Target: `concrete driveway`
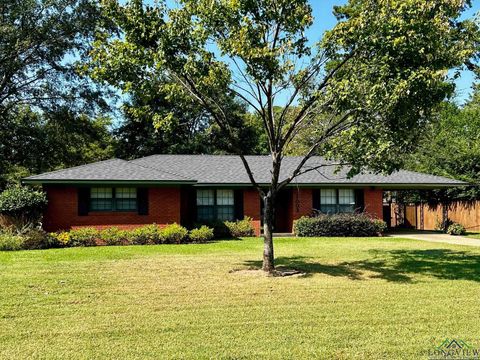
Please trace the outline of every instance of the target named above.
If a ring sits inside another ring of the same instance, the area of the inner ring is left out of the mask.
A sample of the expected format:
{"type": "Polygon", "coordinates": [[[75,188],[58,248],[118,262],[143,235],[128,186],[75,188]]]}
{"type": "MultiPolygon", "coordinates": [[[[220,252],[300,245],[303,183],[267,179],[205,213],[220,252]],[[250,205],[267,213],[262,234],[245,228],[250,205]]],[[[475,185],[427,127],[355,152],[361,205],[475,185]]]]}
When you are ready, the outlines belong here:
{"type": "Polygon", "coordinates": [[[412,239],[432,242],[453,244],[457,245],[478,246],[480,247],[480,239],[476,239],[470,238],[463,236],[454,236],[446,234],[436,232],[422,231],[414,231],[403,230],[401,231],[395,231],[387,234],[388,237],[392,237],[412,239]]]}

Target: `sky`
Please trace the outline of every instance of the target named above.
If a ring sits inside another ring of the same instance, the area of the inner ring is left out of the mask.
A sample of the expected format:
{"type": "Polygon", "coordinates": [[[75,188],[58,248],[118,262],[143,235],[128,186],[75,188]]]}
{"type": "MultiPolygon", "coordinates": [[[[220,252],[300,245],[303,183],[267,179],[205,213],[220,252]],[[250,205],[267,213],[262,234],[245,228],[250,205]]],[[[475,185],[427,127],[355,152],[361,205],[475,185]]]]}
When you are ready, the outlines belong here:
{"type": "MultiPolygon", "coordinates": [[[[314,19],[314,23],[307,33],[308,38],[315,42],[316,40],[320,39],[325,31],[330,29],[336,24],[336,18],[332,15],[333,6],[345,4],[347,0],[309,0],[313,10],[314,19]]],[[[471,87],[474,81],[474,77],[472,73],[467,71],[464,71],[456,82],[456,101],[460,104],[464,103],[468,98],[471,93],[471,87]]],[[[479,13],[480,13],[480,0],[472,0],[472,7],[464,13],[463,17],[472,17],[479,13]]]]}

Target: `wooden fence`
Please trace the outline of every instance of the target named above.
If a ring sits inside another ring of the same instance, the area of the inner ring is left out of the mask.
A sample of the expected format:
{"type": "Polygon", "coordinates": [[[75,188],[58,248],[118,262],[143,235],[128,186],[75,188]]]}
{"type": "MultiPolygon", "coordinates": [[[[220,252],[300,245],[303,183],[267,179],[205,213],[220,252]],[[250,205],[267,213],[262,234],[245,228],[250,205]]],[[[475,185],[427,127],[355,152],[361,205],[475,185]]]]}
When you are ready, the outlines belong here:
{"type": "Polygon", "coordinates": [[[391,210],[392,222],[392,226],[399,226],[403,225],[421,230],[438,230],[445,219],[448,219],[454,222],[462,224],[469,231],[480,231],[480,200],[473,202],[454,202],[447,206],[440,204],[436,206],[431,206],[426,204],[406,205],[402,206],[398,205],[392,205],[391,210]]]}

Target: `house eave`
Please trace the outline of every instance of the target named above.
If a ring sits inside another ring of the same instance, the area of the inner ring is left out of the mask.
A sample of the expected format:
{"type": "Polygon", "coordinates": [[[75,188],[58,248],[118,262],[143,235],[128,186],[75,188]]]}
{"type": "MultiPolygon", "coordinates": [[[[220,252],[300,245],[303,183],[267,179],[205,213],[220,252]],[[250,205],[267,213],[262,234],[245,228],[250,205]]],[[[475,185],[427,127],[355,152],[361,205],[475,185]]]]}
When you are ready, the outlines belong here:
{"type": "MultiPolygon", "coordinates": [[[[445,184],[437,183],[337,183],[333,182],[329,183],[298,183],[292,182],[286,186],[292,188],[300,187],[303,188],[365,188],[369,187],[374,188],[381,188],[386,190],[429,189],[434,189],[449,188],[470,185],[467,183],[443,183],[445,184]]],[[[249,188],[253,185],[250,183],[195,183],[195,187],[245,187],[249,188]]],[[[271,184],[266,183],[257,183],[261,187],[266,187],[271,184]]]]}
{"type": "Polygon", "coordinates": [[[163,181],[155,180],[90,180],[62,180],[40,179],[23,179],[21,184],[42,185],[60,185],[64,184],[67,185],[77,185],[81,186],[88,185],[150,185],[154,186],[177,185],[193,185],[197,182],[188,180],[182,181],[174,180],[176,181],[161,180],[163,181]]]}

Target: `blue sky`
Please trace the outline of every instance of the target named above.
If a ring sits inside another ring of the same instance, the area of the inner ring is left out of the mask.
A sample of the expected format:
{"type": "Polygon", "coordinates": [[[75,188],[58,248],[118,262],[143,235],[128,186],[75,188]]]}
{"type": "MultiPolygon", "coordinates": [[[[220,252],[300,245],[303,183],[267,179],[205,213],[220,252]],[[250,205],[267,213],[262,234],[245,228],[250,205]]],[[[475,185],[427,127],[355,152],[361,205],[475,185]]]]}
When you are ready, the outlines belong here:
{"type": "MultiPolygon", "coordinates": [[[[347,0],[311,0],[310,3],[313,9],[313,14],[315,18],[313,26],[309,30],[307,34],[309,38],[314,42],[319,39],[325,31],[331,29],[336,23],[336,18],[332,15],[333,6],[345,4],[347,0]]],[[[459,103],[463,103],[469,96],[471,92],[471,87],[475,78],[471,72],[466,71],[461,73],[463,74],[456,82],[457,88],[456,92],[457,94],[456,99],[459,103]]],[[[464,17],[472,17],[480,12],[480,0],[474,0],[471,8],[464,13],[464,17]]]]}

